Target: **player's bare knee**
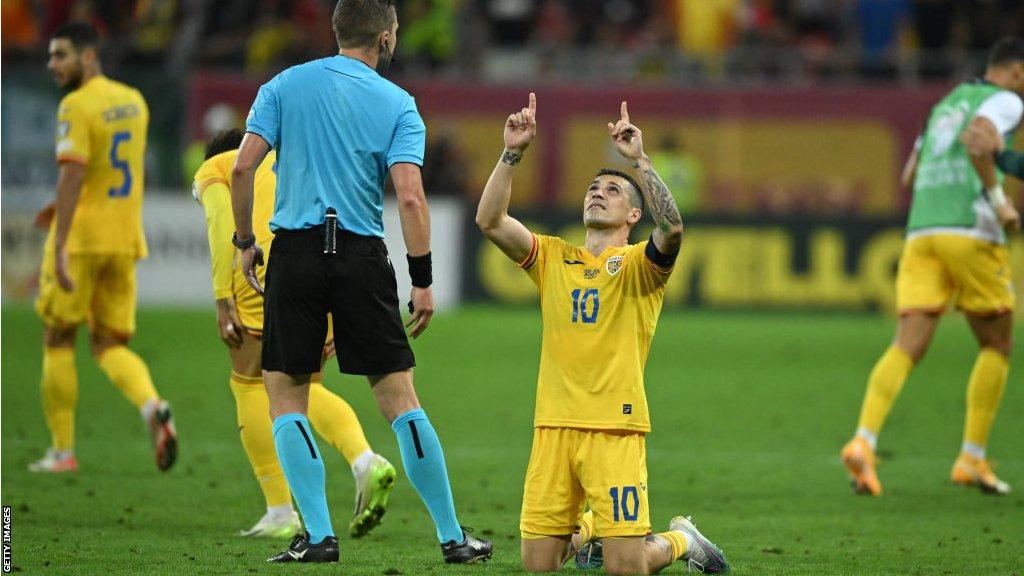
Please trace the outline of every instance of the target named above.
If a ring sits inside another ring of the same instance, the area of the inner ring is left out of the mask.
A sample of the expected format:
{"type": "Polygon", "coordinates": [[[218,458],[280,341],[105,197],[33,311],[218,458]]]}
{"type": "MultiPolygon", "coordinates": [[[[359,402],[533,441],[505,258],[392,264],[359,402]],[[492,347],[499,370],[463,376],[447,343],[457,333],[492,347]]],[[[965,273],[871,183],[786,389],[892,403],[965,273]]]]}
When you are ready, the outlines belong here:
{"type": "Polygon", "coordinates": [[[90,345],[92,354],[95,358],[99,358],[106,351],[114,347],[127,345],[129,339],[127,336],[117,334],[104,330],[95,330],[90,332],[90,345]]]}
{"type": "Polygon", "coordinates": [[[1012,338],[1008,336],[1006,337],[996,337],[987,339],[983,341],[979,342],[981,349],[989,349],[994,350],[1007,358],[1011,357],[1012,346],[1012,338]]]}
{"type": "Polygon", "coordinates": [[[47,326],[44,330],[44,345],[50,348],[63,348],[74,347],[75,339],[77,332],[77,327],[59,327],[47,326]]]}
{"type": "Polygon", "coordinates": [[[524,554],[522,558],[523,567],[527,571],[533,573],[544,573],[557,572],[560,568],[560,562],[556,559],[539,557],[535,555],[528,555],[524,554]]]}
{"type": "Polygon", "coordinates": [[[915,365],[919,363],[928,351],[931,340],[930,335],[916,333],[906,330],[901,330],[893,341],[892,345],[901,350],[909,356],[915,365]]]}
{"type": "Polygon", "coordinates": [[[644,562],[631,558],[619,558],[614,555],[610,556],[606,553],[604,557],[604,570],[606,574],[619,575],[635,575],[648,573],[647,567],[644,562]]]}
{"type": "Polygon", "coordinates": [[[229,353],[232,365],[232,370],[239,375],[253,378],[262,377],[261,347],[260,342],[248,334],[243,334],[243,345],[237,349],[229,349],[229,353]]]}

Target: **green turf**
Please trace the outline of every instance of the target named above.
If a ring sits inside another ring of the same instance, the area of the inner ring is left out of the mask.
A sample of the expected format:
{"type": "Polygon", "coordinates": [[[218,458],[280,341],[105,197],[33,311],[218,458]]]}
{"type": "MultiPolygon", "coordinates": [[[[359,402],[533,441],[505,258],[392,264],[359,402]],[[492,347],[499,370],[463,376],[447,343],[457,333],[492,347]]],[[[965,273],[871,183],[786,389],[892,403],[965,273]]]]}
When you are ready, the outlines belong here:
{"type": "MultiPolygon", "coordinates": [[[[694,312],[663,315],[646,370],[654,430],[648,441],[652,516],[657,530],[674,514],[691,513],[702,530],[725,550],[738,574],[1021,574],[1024,561],[1024,462],[1020,457],[1024,430],[1021,368],[1007,390],[990,448],[1002,476],[1019,491],[999,499],[948,484],[947,475],[959,443],[965,382],[976,352],[962,318],[948,318],[923,366],[913,374],[891,418],[882,443],[884,498],[852,497],[837,452],[852,430],[868,370],[890,337],[892,319],[854,315],[721,314],[694,312]]],[[[167,475],[155,471],[142,423],[81,348],[77,451],[82,470],[74,476],[30,476],[25,466],[48,445],[39,403],[40,326],[27,309],[4,308],[2,315],[2,501],[13,508],[13,559],[24,573],[115,574],[510,574],[519,573],[518,513],[523,473],[529,452],[540,321],[534,310],[469,309],[440,316],[416,346],[418,390],[445,447],[461,521],[495,541],[495,559],[483,566],[448,568],[441,563],[429,518],[407,481],[401,478],[383,526],[361,542],[342,541],[342,567],[278,567],[265,565],[262,558],[283,547],[280,541],[238,539],[231,534],[257,520],[263,504],[238,440],[225,351],[216,336],[213,311],[142,311],[135,347],[148,361],[160,391],[176,405],[182,452],[178,466],[167,475]]],[[[332,374],[327,382],[354,405],[375,448],[398,465],[397,446],[362,380],[332,374]]],[[[329,495],[336,527],[348,525],[352,479],[341,456],[325,449],[329,495]]]]}

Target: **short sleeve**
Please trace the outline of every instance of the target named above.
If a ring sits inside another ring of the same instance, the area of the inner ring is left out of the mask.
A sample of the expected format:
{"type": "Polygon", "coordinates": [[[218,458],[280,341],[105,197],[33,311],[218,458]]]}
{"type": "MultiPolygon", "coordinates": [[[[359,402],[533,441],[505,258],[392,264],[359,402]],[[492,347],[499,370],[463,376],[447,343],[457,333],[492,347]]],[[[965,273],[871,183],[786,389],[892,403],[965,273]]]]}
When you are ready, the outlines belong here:
{"type": "Polygon", "coordinates": [[[194,199],[202,205],[202,196],[206,189],[213,184],[220,183],[230,187],[229,175],[229,171],[224,168],[230,158],[229,154],[215,156],[205,161],[196,173],[193,180],[192,193],[194,199]]]}
{"type": "Polygon", "coordinates": [[[67,162],[87,163],[90,155],[90,138],[88,120],[88,115],[81,105],[66,97],[61,103],[58,110],[55,156],[58,163],[67,162]]]}
{"type": "Polygon", "coordinates": [[[666,284],[672,272],[675,259],[671,256],[662,254],[650,239],[632,246],[625,263],[630,273],[636,277],[645,292],[659,289],[666,284]]]}
{"type": "Polygon", "coordinates": [[[990,96],[982,102],[975,115],[989,119],[995,126],[1000,134],[1005,135],[1009,134],[1016,130],[1024,113],[1024,103],[1019,96],[1009,91],[1003,90],[990,96]]]}
{"type": "Polygon", "coordinates": [[[410,95],[399,115],[387,154],[387,163],[389,167],[397,163],[412,163],[422,166],[424,155],[426,129],[423,121],[416,107],[414,100],[410,95]]]}
{"type": "Polygon", "coordinates": [[[272,149],[278,142],[280,131],[280,105],[278,89],[280,75],[261,86],[247,118],[246,131],[256,134],[265,140],[272,149]]]}
{"type": "Polygon", "coordinates": [[[526,258],[519,265],[540,289],[544,272],[552,254],[560,251],[564,243],[560,238],[536,234],[533,234],[533,244],[530,252],[526,258]]]}

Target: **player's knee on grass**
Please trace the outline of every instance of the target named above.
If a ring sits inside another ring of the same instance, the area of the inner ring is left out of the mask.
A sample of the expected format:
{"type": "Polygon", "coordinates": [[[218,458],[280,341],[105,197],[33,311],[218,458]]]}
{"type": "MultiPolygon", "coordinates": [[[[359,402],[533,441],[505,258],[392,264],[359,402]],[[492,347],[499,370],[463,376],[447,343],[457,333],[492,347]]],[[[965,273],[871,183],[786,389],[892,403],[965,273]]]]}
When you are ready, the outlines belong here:
{"type": "Polygon", "coordinates": [[[74,347],[77,330],[77,326],[67,327],[46,326],[44,330],[44,345],[51,348],[57,348],[74,347]]]}
{"type": "Polygon", "coordinates": [[[548,536],[522,532],[521,557],[524,569],[530,572],[554,572],[559,570],[571,536],[560,537],[548,536]]]}
{"type": "Polygon", "coordinates": [[[602,539],[603,565],[606,574],[636,575],[637,574],[648,574],[648,566],[646,560],[646,549],[643,537],[635,537],[615,538],[607,537],[602,539]]]}

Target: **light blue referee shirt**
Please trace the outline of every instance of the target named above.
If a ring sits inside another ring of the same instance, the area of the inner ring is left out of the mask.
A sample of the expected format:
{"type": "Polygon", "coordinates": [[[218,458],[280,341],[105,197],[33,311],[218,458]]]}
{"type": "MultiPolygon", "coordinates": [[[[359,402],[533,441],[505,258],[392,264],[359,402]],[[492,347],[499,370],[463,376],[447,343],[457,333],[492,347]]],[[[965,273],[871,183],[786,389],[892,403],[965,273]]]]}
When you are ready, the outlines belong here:
{"type": "Polygon", "coordinates": [[[337,211],[339,227],[359,235],[384,237],[382,218],[384,185],[390,165],[404,162],[422,165],[425,145],[425,126],[417,110],[413,97],[362,62],[341,54],[291,67],[280,73],[260,88],[247,120],[247,131],[258,135],[277,151],[275,209],[269,225],[272,231],[306,229],[323,223],[326,209],[331,206],[337,211]]]}

